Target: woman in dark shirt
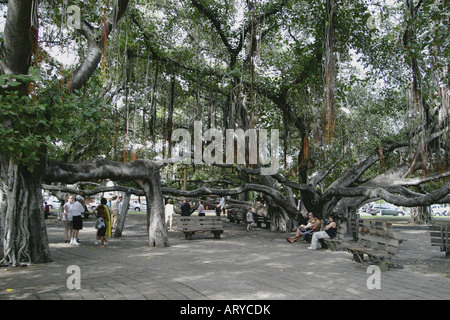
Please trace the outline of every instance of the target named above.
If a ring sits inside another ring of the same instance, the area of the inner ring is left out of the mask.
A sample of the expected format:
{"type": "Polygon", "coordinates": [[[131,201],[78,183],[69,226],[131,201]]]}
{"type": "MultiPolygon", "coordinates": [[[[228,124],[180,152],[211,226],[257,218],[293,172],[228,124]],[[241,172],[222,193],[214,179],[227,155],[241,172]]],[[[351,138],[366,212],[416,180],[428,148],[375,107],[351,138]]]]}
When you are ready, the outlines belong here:
{"type": "Polygon", "coordinates": [[[328,239],[332,238],[336,235],[337,229],[337,225],[335,221],[333,216],[329,216],[329,222],[325,227],[324,231],[316,232],[314,233],[312,238],[311,245],[308,249],[317,249],[318,244],[320,239],[328,239]]]}

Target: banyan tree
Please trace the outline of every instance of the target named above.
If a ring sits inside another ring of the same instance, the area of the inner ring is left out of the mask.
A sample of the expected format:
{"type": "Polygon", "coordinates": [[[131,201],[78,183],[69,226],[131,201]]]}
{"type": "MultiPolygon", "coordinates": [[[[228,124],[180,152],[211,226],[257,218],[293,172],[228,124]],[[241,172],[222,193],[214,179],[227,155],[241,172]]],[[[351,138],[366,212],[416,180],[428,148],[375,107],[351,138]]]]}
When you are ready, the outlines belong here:
{"type": "Polygon", "coordinates": [[[1,24],[0,71],[1,125],[0,164],[1,202],[0,206],[1,264],[13,266],[51,261],[42,204],[42,184],[100,183],[106,179],[133,186],[147,201],[148,246],[166,247],[169,243],[164,221],[163,196],[183,197],[226,196],[237,205],[254,206],[256,212],[271,216],[273,230],[288,231],[294,219],[303,220],[308,210],[324,217],[333,214],[350,218],[363,203],[379,199],[404,207],[425,207],[433,203],[449,203],[449,155],[448,24],[444,1],[399,0],[389,4],[377,1],[337,1],[177,0],[163,1],[117,0],[109,2],[87,1],[70,4],[66,1],[8,0],[0,3],[7,19],[1,24]],[[253,131],[278,130],[277,140],[266,140],[250,148],[253,131]],[[267,173],[268,162],[255,157],[255,153],[279,154],[278,171],[267,173]],[[180,129],[201,141],[198,146],[174,139],[180,129]],[[245,134],[241,140],[235,134],[228,150],[225,144],[228,130],[245,134]],[[198,152],[206,153],[212,161],[195,161],[198,152]],[[195,124],[199,125],[202,136],[196,136],[195,124]]]}

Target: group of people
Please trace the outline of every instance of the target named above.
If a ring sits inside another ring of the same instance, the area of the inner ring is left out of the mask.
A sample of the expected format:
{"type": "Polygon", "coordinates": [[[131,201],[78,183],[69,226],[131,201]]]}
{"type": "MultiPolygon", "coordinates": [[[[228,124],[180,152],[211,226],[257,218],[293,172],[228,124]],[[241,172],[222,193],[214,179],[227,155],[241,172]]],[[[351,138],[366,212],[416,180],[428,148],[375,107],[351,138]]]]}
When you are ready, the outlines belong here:
{"type": "MultiPolygon", "coordinates": [[[[173,203],[171,199],[170,198],[165,206],[165,220],[166,226],[168,226],[168,231],[173,231],[173,223],[174,207],[173,203]]],[[[190,216],[192,212],[191,211],[191,207],[186,198],[183,203],[182,203],[180,207],[181,211],[181,216],[190,216]]],[[[201,201],[199,201],[198,214],[200,216],[205,216],[205,209],[201,201]]]]}
{"type": "MultiPolygon", "coordinates": [[[[172,226],[173,221],[174,207],[173,203],[170,198],[165,206],[165,222],[168,227],[169,231],[173,231],[172,226]]],[[[190,204],[186,198],[180,205],[181,216],[190,216],[193,212],[190,204]]],[[[220,216],[221,212],[225,209],[225,199],[226,198],[222,197],[219,202],[219,203],[216,207],[216,215],[220,216]]],[[[205,216],[206,214],[205,207],[200,200],[197,208],[198,216],[205,216]]]]}
{"type": "MultiPolygon", "coordinates": [[[[95,244],[100,240],[102,248],[108,241],[112,233],[112,229],[116,228],[122,203],[122,197],[113,196],[110,207],[107,204],[107,199],[101,198],[100,204],[93,210],[97,217],[95,226],[97,233],[95,244]]],[[[79,232],[83,227],[82,214],[87,210],[83,202],[85,200],[79,195],[75,197],[69,196],[63,208],[62,220],[65,228],[65,243],[69,243],[74,246],[79,246],[80,244],[78,237],[79,232]]],[[[322,225],[322,221],[311,213],[307,213],[309,219],[306,225],[301,225],[297,228],[295,236],[285,238],[289,243],[293,243],[300,239],[304,240],[308,235],[312,235],[311,244],[308,249],[318,249],[320,239],[327,239],[335,237],[337,230],[337,225],[333,216],[329,217],[322,231],[320,231],[322,225]]],[[[172,226],[174,210],[173,202],[169,199],[165,207],[165,222],[171,232],[172,226]]],[[[190,216],[192,212],[189,203],[186,198],[180,207],[181,211],[181,216],[190,216]]],[[[246,217],[247,227],[247,231],[251,230],[254,223],[252,207],[249,207],[246,217]]],[[[200,200],[197,210],[199,216],[205,216],[205,208],[200,200]]],[[[223,197],[217,207],[221,211],[225,206],[223,197]]]]}
{"type": "Polygon", "coordinates": [[[337,230],[337,225],[333,216],[329,216],[329,220],[325,220],[325,225],[322,231],[320,231],[322,225],[322,221],[311,213],[308,213],[309,220],[306,225],[300,225],[297,229],[296,234],[293,238],[287,237],[286,240],[291,243],[295,242],[299,239],[305,240],[308,235],[312,235],[311,244],[307,249],[318,249],[319,243],[321,239],[327,239],[334,238],[336,234],[337,230]]]}
{"type": "Polygon", "coordinates": [[[79,232],[83,227],[82,215],[85,211],[85,208],[82,203],[83,199],[79,194],[74,200],[74,196],[69,196],[66,203],[64,204],[62,217],[61,218],[63,222],[65,228],[64,232],[65,238],[65,243],[70,243],[70,245],[74,245],[79,246],[80,244],[78,237],[79,232]]]}
{"type": "MultiPolygon", "coordinates": [[[[93,211],[97,218],[95,225],[97,231],[95,244],[98,244],[100,239],[102,248],[109,243],[108,238],[111,238],[112,234],[112,229],[116,229],[119,216],[120,211],[121,213],[122,196],[113,196],[111,203],[111,207],[107,206],[108,200],[105,198],[101,198],[100,203],[93,211]]],[[[69,196],[63,207],[63,211],[61,219],[64,226],[64,231],[65,243],[68,243],[73,246],[79,246],[80,242],[78,238],[79,231],[83,229],[83,224],[82,215],[87,209],[84,203],[84,199],[79,195],[74,198],[73,196],[69,196]]]]}

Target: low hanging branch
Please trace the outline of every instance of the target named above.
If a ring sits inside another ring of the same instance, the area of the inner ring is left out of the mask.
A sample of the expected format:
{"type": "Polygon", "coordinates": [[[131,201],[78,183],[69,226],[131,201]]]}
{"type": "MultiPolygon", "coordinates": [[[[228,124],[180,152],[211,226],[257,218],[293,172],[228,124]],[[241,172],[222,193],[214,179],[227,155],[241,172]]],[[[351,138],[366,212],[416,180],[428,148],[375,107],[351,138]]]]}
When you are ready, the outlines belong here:
{"type": "Polygon", "coordinates": [[[388,188],[372,188],[368,187],[346,188],[336,188],[328,189],[325,196],[354,197],[364,196],[369,199],[376,198],[381,198],[390,203],[400,206],[412,207],[417,206],[427,206],[436,203],[446,203],[450,201],[450,183],[447,183],[441,188],[427,194],[410,197],[401,195],[396,195],[388,191],[388,188]]]}
{"type": "Polygon", "coordinates": [[[159,172],[160,168],[166,163],[156,161],[142,160],[138,160],[126,163],[107,160],[98,160],[80,163],[62,163],[50,160],[48,160],[44,181],[47,181],[69,183],[74,183],[82,181],[92,181],[105,179],[118,180],[127,180],[131,181],[135,180],[146,179],[151,176],[155,171],[159,172]]]}
{"type": "Polygon", "coordinates": [[[51,185],[46,184],[42,184],[42,188],[46,190],[53,191],[59,191],[67,193],[80,195],[84,197],[95,195],[99,193],[116,191],[125,192],[131,191],[131,194],[134,194],[138,196],[145,196],[144,192],[138,189],[121,186],[112,186],[110,187],[104,186],[89,190],[82,190],[75,188],[63,186],[51,185]]]}
{"type": "Polygon", "coordinates": [[[189,197],[195,197],[203,195],[212,195],[229,196],[238,195],[249,191],[253,191],[260,192],[264,194],[268,195],[272,198],[274,202],[285,210],[292,215],[296,215],[297,211],[295,207],[291,206],[285,196],[280,192],[272,188],[263,185],[255,184],[245,184],[236,188],[226,189],[204,188],[195,189],[197,190],[188,191],[166,188],[162,188],[164,194],[169,194],[178,196],[189,197]]]}

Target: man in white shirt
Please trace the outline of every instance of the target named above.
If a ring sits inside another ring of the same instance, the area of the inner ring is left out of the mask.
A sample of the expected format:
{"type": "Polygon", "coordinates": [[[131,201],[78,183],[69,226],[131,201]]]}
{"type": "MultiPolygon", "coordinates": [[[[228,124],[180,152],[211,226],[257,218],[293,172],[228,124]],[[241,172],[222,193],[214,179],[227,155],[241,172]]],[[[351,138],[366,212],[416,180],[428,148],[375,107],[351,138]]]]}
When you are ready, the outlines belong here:
{"type": "Polygon", "coordinates": [[[219,203],[216,207],[216,216],[220,216],[221,213],[225,213],[225,198],[222,196],[219,203]]]}
{"type": "Polygon", "coordinates": [[[111,212],[112,210],[111,217],[111,225],[112,229],[115,229],[119,218],[119,200],[117,196],[113,196],[111,203],[111,212]]]}
{"type": "Polygon", "coordinates": [[[172,226],[174,210],[174,207],[172,203],[172,200],[169,199],[167,204],[165,206],[165,218],[166,226],[169,221],[169,231],[172,231],[172,226]]]}
{"type": "Polygon", "coordinates": [[[119,196],[119,216],[122,212],[123,202],[123,196],[119,196]]]}
{"type": "Polygon", "coordinates": [[[68,214],[72,216],[72,220],[73,228],[71,240],[70,244],[73,245],[80,245],[78,241],[78,238],[79,230],[81,230],[83,226],[82,221],[82,214],[83,214],[85,210],[82,204],[80,203],[84,200],[83,199],[79,194],[76,198],[76,202],[75,202],[68,207],[68,214]]]}

